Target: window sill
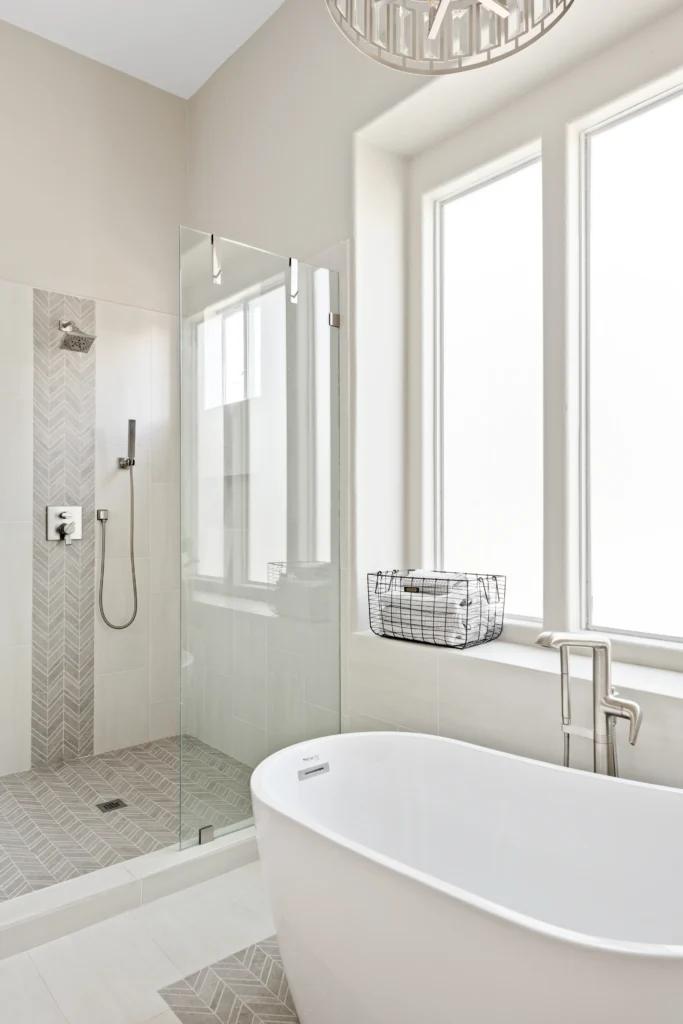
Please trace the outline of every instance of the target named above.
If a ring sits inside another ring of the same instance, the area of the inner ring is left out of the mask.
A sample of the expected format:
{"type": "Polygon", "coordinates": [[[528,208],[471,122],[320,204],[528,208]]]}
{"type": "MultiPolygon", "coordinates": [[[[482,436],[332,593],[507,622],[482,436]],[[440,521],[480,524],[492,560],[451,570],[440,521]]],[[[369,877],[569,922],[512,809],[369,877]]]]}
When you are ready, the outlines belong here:
{"type": "MultiPolygon", "coordinates": [[[[464,650],[437,647],[440,656],[449,659],[466,659],[525,669],[529,671],[559,676],[560,662],[558,652],[528,644],[503,639],[464,650]]],[[[616,687],[625,690],[683,699],[683,673],[678,670],[634,663],[620,659],[613,662],[613,680],[616,687]]],[[[571,659],[571,674],[573,678],[590,680],[592,674],[592,665],[590,657],[583,657],[578,654],[571,659]]],[[[357,632],[356,636],[372,639],[381,644],[394,644],[403,642],[377,636],[369,630],[357,632]]],[[[434,651],[434,646],[425,644],[424,649],[434,651]]],[[[650,645],[642,642],[637,646],[645,647],[650,645]]],[[[683,651],[675,650],[680,657],[683,651]]],[[[664,646],[679,647],[673,644],[664,646]]]]}

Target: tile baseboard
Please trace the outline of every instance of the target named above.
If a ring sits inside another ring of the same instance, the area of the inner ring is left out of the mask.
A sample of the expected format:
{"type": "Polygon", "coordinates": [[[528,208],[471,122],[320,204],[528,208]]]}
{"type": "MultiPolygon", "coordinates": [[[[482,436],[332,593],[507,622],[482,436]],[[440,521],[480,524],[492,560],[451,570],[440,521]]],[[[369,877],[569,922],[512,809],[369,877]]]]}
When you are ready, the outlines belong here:
{"type": "Polygon", "coordinates": [[[213,843],[181,851],[176,848],[164,849],[20,896],[0,904],[0,961],[68,934],[248,864],[258,859],[255,828],[250,827],[217,839],[213,843]]]}

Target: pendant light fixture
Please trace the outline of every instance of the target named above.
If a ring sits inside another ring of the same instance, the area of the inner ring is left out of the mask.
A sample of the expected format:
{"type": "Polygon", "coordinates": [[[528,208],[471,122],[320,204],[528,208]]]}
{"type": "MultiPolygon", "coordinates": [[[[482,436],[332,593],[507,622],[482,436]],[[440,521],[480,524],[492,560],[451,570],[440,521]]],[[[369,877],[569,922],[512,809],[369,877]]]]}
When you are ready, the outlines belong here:
{"type": "Polygon", "coordinates": [[[513,55],[542,37],[568,12],[575,0],[326,0],[329,11],[341,31],[361,52],[384,65],[410,73],[426,75],[441,75],[455,73],[489,64],[513,55]]]}

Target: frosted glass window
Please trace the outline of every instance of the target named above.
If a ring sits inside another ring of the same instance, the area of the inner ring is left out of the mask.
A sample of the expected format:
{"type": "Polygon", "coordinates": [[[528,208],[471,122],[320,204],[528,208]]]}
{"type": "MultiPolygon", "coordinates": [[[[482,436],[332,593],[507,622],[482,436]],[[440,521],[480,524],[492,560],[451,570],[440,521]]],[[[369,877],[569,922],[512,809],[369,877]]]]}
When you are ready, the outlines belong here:
{"type": "Polygon", "coordinates": [[[683,638],[683,602],[679,585],[683,571],[683,476],[681,469],[683,442],[683,309],[680,298],[683,245],[683,97],[677,97],[589,136],[588,311],[589,450],[588,531],[588,623],[598,628],[683,638]]]}
{"type": "Polygon", "coordinates": [[[198,380],[203,382],[204,403],[198,405],[196,423],[197,440],[196,461],[197,571],[199,575],[220,578],[224,576],[225,541],[224,532],[224,420],[222,394],[222,352],[221,317],[215,316],[197,325],[197,346],[198,380]]]}
{"type": "Polygon", "coordinates": [[[248,577],[251,582],[268,583],[268,563],[287,561],[287,478],[288,474],[287,383],[287,337],[285,288],[279,287],[265,293],[250,303],[250,314],[258,342],[254,349],[254,356],[260,363],[258,393],[248,402],[248,577]]]}
{"type": "Polygon", "coordinates": [[[225,316],[223,322],[224,356],[224,405],[244,400],[246,396],[245,337],[245,315],[242,307],[225,316]]]}
{"type": "Polygon", "coordinates": [[[543,611],[543,355],[542,180],[539,160],[442,204],[441,226],[442,279],[442,568],[447,570],[507,575],[507,615],[541,619],[543,611]]]}

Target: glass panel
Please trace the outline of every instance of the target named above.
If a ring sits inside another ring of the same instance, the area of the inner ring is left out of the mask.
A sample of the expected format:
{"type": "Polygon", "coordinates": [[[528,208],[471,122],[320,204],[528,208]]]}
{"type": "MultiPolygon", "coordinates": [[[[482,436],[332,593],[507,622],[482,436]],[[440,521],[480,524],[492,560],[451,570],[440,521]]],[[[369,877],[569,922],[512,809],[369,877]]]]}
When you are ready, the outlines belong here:
{"type": "Polygon", "coordinates": [[[442,432],[443,451],[443,568],[447,570],[507,575],[507,613],[530,618],[542,617],[543,479],[542,339],[543,335],[541,165],[538,161],[451,200],[443,208],[442,232],[443,330],[442,432]]]}
{"type": "Polygon", "coordinates": [[[551,12],[551,0],[532,0],[533,4],[533,12],[534,24],[539,22],[551,12]]]}
{"type": "Polygon", "coordinates": [[[352,17],[351,19],[353,27],[357,29],[361,34],[365,35],[366,21],[366,0],[352,0],[352,17]]]}
{"type": "Polygon", "coordinates": [[[251,820],[249,776],[266,754],[305,738],[339,731],[338,400],[337,332],[329,327],[329,312],[337,310],[338,286],[336,274],[299,263],[298,303],[289,302],[290,269],[286,259],[226,241],[221,242],[222,285],[212,284],[210,237],[184,229],[181,239],[182,331],[182,514],[183,576],[181,597],[183,649],[182,694],[181,827],[183,844],[195,843],[200,828],[212,824],[218,832],[242,827],[251,820]],[[226,799],[208,804],[193,795],[193,764],[210,757],[219,774],[225,768],[217,793],[226,799]]]}
{"type": "Polygon", "coordinates": [[[507,21],[507,36],[508,40],[514,39],[526,31],[527,26],[526,13],[527,0],[508,0],[509,15],[507,21]]]}
{"type": "Polygon", "coordinates": [[[420,58],[428,60],[441,59],[442,38],[444,33],[443,28],[436,39],[429,39],[430,19],[430,11],[420,14],[420,58]]]}
{"type": "Polygon", "coordinates": [[[465,56],[471,54],[471,13],[469,9],[466,10],[453,10],[451,17],[451,56],[456,57],[465,56]]]}
{"type": "Polygon", "coordinates": [[[592,587],[592,623],[604,628],[683,638],[683,615],[679,587],[683,566],[683,535],[680,510],[683,504],[683,485],[678,470],[683,423],[680,382],[683,377],[683,311],[680,299],[680,238],[683,221],[683,151],[680,143],[683,97],[678,96],[589,137],[589,233],[588,327],[590,440],[590,576],[592,587]]]}
{"type": "Polygon", "coordinates": [[[394,6],[395,24],[395,53],[412,58],[415,56],[415,12],[399,4],[394,6]]]}
{"type": "Polygon", "coordinates": [[[388,48],[389,23],[389,6],[386,4],[378,4],[372,3],[372,42],[376,45],[386,49],[388,48]]]}
{"type": "Polygon", "coordinates": [[[479,12],[479,47],[482,51],[498,45],[500,41],[500,34],[501,20],[498,14],[492,12],[485,8],[480,7],[479,12]]]}

